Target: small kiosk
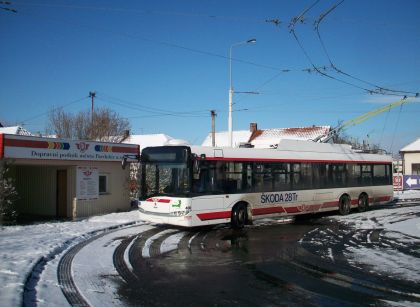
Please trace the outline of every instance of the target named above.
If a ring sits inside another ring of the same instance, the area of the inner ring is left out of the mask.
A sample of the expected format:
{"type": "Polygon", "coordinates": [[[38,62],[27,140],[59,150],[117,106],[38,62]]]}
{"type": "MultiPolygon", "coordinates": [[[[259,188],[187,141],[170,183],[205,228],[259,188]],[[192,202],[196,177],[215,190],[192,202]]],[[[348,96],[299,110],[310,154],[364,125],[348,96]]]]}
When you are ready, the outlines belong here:
{"type": "Polygon", "coordinates": [[[36,216],[64,218],[73,217],[83,217],[121,211],[126,211],[130,210],[129,187],[129,170],[121,169],[121,161],[124,155],[139,155],[140,149],[138,145],[61,139],[18,135],[0,134],[0,159],[9,159],[12,164],[10,173],[14,181],[18,196],[16,209],[19,213],[36,216]]]}

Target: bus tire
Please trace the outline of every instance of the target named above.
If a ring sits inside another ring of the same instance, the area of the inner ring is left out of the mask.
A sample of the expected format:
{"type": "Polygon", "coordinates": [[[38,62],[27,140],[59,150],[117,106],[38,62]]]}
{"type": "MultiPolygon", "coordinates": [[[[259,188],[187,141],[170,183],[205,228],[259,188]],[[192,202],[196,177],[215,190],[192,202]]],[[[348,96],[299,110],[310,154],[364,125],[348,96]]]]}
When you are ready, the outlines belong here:
{"type": "Polygon", "coordinates": [[[231,220],[231,224],[232,228],[236,229],[240,229],[244,227],[247,222],[248,216],[247,209],[247,205],[244,203],[238,203],[233,207],[232,211],[231,220]]]}
{"type": "Polygon", "coordinates": [[[369,199],[367,194],[366,193],[362,193],[359,197],[358,202],[358,208],[359,212],[364,212],[368,210],[369,208],[369,199]]]}
{"type": "Polygon", "coordinates": [[[343,195],[340,197],[339,204],[339,213],[342,215],[347,215],[350,213],[351,209],[351,201],[349,196],[347,195],[343,195]]]}

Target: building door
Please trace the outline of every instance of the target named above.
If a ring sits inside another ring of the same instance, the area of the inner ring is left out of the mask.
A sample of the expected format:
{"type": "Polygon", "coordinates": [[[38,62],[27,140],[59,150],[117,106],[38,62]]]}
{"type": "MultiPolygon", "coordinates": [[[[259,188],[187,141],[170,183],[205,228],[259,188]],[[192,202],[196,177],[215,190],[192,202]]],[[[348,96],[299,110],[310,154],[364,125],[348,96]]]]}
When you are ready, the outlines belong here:
{"type": "Polygon", "coordinates": [[[67,170],[57,170],[57,200],[56,207],[57,217],[61,218],[66,217],[67,217],[67,170]]]}

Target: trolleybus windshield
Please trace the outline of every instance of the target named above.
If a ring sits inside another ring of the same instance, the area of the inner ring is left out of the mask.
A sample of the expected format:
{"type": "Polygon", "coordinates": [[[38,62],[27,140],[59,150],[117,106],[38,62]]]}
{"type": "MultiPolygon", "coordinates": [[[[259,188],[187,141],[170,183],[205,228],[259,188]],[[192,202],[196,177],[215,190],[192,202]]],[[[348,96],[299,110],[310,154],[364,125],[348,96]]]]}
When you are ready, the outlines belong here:
{"type": "Polygon", "coordinates": [[[141,166],[142,170],[141,175],[142,189],[141,198],[144,199],[158,195],[162,196],[163,195],[177,197],[184,197],[191,192],[191,163],[189,163],[190,151],[189,147],[179,146],[175,146],[173,147],[151,147],[143,150],[141,158],[141,166]]]}

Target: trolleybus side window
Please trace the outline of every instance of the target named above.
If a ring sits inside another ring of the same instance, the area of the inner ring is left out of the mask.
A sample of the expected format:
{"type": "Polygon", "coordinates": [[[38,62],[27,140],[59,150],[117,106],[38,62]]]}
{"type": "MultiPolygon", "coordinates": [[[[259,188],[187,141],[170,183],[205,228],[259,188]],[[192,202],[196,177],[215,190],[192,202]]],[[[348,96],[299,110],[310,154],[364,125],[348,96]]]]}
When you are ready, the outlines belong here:
{"type": "Polygon", "coordinates": [[[390,166],[388,165],[374,165],[373,168],[373,172],[374,178],[373,176],[374,185],[383,185],[390,184],[389,180],[390,176],[389,177],[390,170],[390,166]]]}
{"type": "Polygon", "coordinates": [[[291,190],[295,190],[300,188],[303,182],[302,183],[301,176],[301,172],[300,174],[301,167],[300,163],[292,163],[291,166],[291,184],[292,182],[291,190]]]}
{"type": "Polygon", "coordinates": [[[358,164],[348,164],[347,166],[349,178],[348,181],[348,185],[352,187],[356,187],[361,185],[361,166],[358,164]]]}
{"type": "Polygon", "coordinates": [[[290,178],[290,164],[288,163],[277,163],[273,164],[273,170],[274,188],[273,186],[274,191],[281,191],[290,190],[291,185],[290,178]]]}
{"type": "Polygon", "coordinates": [[[312,189],[313,187],[312,176],[313,170],[313,166],[312,168],[313,163],[301,163],[301,170],[300,174],[301,178],[301,183],[300,185],[302,189],[312,189]]]}
{"type": "Polygon", "coordinates": [[[245,185],[243,181],[245,176],[244,175],[243,163],[241,162],[226,162],[225,169],[226,167],[226,175],[225,182],[224,186],[227,193],[235,193],[239,192],[244,191],[244,189],[245,185]]]}
{"type": "Polygon", "coordinates": [[[361,165],[361,185],[368,185],[366,186],[372,185],[373,173],[373,169],[372,165],[368,164],[365,164],[361,165]]]}

